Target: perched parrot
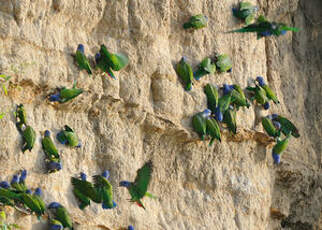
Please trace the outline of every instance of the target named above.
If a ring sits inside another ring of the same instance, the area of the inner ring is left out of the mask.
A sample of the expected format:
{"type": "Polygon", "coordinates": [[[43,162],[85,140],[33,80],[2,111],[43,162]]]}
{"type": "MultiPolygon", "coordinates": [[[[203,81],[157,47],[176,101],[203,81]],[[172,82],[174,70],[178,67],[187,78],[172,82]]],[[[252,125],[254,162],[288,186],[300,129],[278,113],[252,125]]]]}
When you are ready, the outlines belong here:
{"type": "Polygon", "coordinates": [[[205,140],[204,139],[207,133],[206,132],[206,119],[203,115],[202,117],[202,113],[196,113],[192,118],[192,125],[195,132],[197,132],[201,139],[201,140],[205,140]]]}
{"type": "Polygon", "coordinates": [[[275,138],[280,136],[280,130],[275,127],[273,123],[269,118],[265,117],[263,117],[262,120],[262,125],[268,135],[275,138]]]}
{"type": "Polygon", "coordinates": [[[210,147],[213,143],[215,139],[219,140],[220,143],[221,141],[221,134],[219,126],[216,120],[212,118],[207,118],[206,121],[206,127],[207,133],[211,138],[210,143],[209,141],[209,145],[210,147]]]}
{"type": "Polygon", "coordinates": [[[80,148],[81,147],[81,143],[77,135],[69,126],[65,125],[63,130],[58,133],[56,137],[61,144],[70,145],[68,146],[80,148]]]}
{"type": "Polygon", "coordinates": [[[46,206],[42,198],[41,199],[42,193],[42,192],[40,188],[37,188],[34,193],[32,197],[38,202],[40,209],[41,207],[42,214],[46,213],[45,212],[46,206]]]}
{"type": "Polygon", "coordinates": [[[64,228],[68,228],[71,230],[73,230],[73,224],[69,214],[65,207],[60,204],[61,203],[55,202],[53,202],[49,204],[48,209],[53,210],[56,221],[57,220],[62,224],[64,228]]]}
{"type": "Polygon", "coordinates": [[[116,207],[116,203],[113,200],[113,190],[112,186],[109,182],[108,180],[109,176],[109,171],[105,170],[102,175],[97,175],[93,176],[94,182],[94,186],[96,189],[99,196],[101,197],[102,201],[102,208],[105,209],[111,209],[115,207],[116,207]]]}
{"type": "Polygon", "coordinates": [[[48,172],[49,173],[54,173],[61,170],[62,169],[62,165],[61,162],[52,161],[48,161],[46,165],[48,172]]]}
{"type": "Polygon", "coordinates": [[[231,92],[232,92],[232,100],[231,98],[232,104],[236,105],[237,111],[239,108],[240,107],[245,107],[249,108],[250,106],[250,105],[243,91],[239,85],[234,84],[232,87],[233,88],[231,92]]]}
{"type": "Polygon", "coordinates": [[[111,67],[112,70],[117,71],[118,71],[125,67],[129,62],[129,61],[128,57],[123,54],[117,53],[119,54],[114,54],[109,52],[106,47],[105,45],[101,45],[100,52],[101,58],[102,58],[104,62],[106,62],[109,67],[111,67]]]}
{"type": "Polygon", "coordinates": [[[237,132],[236,114],[236,110],[235,109],[230,107],[230,108],[226,110],[224,114],[224,118],[223,120],[225,124],[227,124],[228,129],[234,134],[238,133],[237,132]]]}
{"type": "Polygon", "coordinates": [[[262,15],[260,15],[255,23],[248,25],[240,29],[229,31],[229,33],[236,32],[244,33],[247,32],[253,32],[257,33],[257,39],[259,39],[263,37],[272,36],[272,35],[277,36],[284,35],[288,31],[298,32],[299,30],[298,28],[285,26],[287,25],[283,23],[271,22],[270,22],[262,15]]]}
{"type": "Polygon", "coordinates": [[[281,131],[282,131],[284,135],[288,135],[289,133],[293,134],[291,135],[297,138],[300,137],[299,131],[298,130],[293,123],[286,118],[276,114],[273,114],[270,116],[272,120],[280,123],[281,127],[281,131]]]}
{"type": "Polygon", "coordinates": [[[192,89],[193,74],[191,66],[187,63],[187,61],[186,57],[182,57],[179,63],[177,63],[176,68],[177,73],[184,83],[185,85],[185,90],[189,91],[190,90],[192,89]]]}
{"type": "Polygon", "coordinates": [[[237,8],[233,8],[232,11],[233,11],[233,15],[238,18],[245,21],[246,25],[249,25],[254,19],[256,13],[258,9],[257,7],[248,2],[240,2],[237,8]]]}
{"type": "Polygon", "coordinates": [[[16,191],[20,192],[24,192],[28,189],[27,188],[24,181],[20,180],[19,179],[18,175],[14,175],[10,183],[11,187],[15,189],[16,191]]]}
{"type": "Polygon", "coordinates": [[[40,204],[38,199],[33,195],[29,194],[30,192],[31,191],[26,191],[26,193],[23,193],[19,194],[19,199],[25,206],[29,208],[31,212],[36,214],[39,217],[43,215],[44,213],[44,211],[40,204]]]}
{"type": "Polygon", "coordinates": [[[219,96],[218,95],[218,90],[216,86],[212,86],[214,85],[208,83],[204,88],[204,91],[207,97],[207,107],[214,113],[216,108],[218,105],[219,96]]]}
{"type": "Polygon", "coordinates": [[[198,68],[197,71],[194,72],[193,75],[196,80],[198,80],[202,77],[208,74],[213,74],[216,70],[216,64],[212,63],[211,59],[207,57],[203,59],[198,68]]]}
{"type": "Polygon", "coordinates": [[[63,230],[64,228],[61,222],[55,219],[50,219],[49,222],[49,230],[63,230]]]}
{"type": "Polygon", "coordinates": [[[232,68],[232,62],[228,55],[224,54],[217,56],[216,61],[216,66],[219,72],[231,72],[232,68]]]}
{"type": "Polygon", "coordinates": [[[95,56],[95,58],[96,66],[103,71],[103,72],[108,74],[111,78],[116,79],[116,78],[111,68],[108,63],[109,62],[104,61],[104,59],[103,59],[101,54],[99,53],[98,52],[95,56]]]}
{"type": "Polygon", "coordinates": [[[91,76],[92,72],[92,71],[88,60],[86,56],[85,57],[84,46],[83,44],[79,44],[76,51],[76,57],[75,55],[76,61],[78,65],[81,70],[85,69],[91,76]]]}
{"type": "Polygon", "coordinates": [[[56,147],[50,136],[50,131],[46,129],[43,140],[42,141],[42,147],[45,153],[48,160],[58,162],[60,160],[60,156],[56,147]]]}
{"type": "Polygon", "coordinates": [[[142,207],[144,210],[145,208],[141,200],[144,196],[146,196],[147,191],[152,175],[152,171],[153,165],[151,160],[144,164],[144,166],[137,171],[137,174],[134,182],[122,181],[119,183],[120,187],[126,187],[128,190],[131,196],[131,202],[136,202],[138,206],[142,207]]]}
{"type": "Polygon", "coordinates": [[[26,112],[24,108],[23,104],[21,104],[17,106],[15,116],[16,114],[16,125],[19,131],[21,132],[22,130],[22,125],[27,126],[27,119],[26,112]]]}
{"type": "Polygon", "coordinates": [[[231,101],[231,97],[232,93],[231,92],[219,98],[218,103],[218,105],[215,111],[215,117],[217,121],[222,122],[223,120],[223,115],[228,108],[229,108],[231,101]]]}
{"type": "Polygon", "coordinates": [[[246,89],[251,92],[254,96],[251,99],[251,101],[256,100],[257,103],[263,106],[265,110],[268,110],[270,106],[269,104],[269,100],[266,94],[266,92],[263,88],[256,84],[256,87],[247,87],[246,89]]]}
{"type": "Polygon", "coordinates": [[[280,103],[277,97],[273,91],[272,91],[268,85],[266,85],[264,80],[263,77],[259,76],[256,79],[257,83],[258,81],[259,86],[263,88],[265,90],[267,98],[271,100],[276,104],[280,103]]]}
{"type": "Polygon", "coordinates": [[[0,182],[0,204],[5,205],[6,205],[14,207],[15,205],[14,200],[18,198],[18,194],[10,189],[10,186],[8,182],[7,181],[4,181],[0,182]]]}
{"type": "Polygon", "coordinates": [[[201,14],[199,14],[190,17],[189,21],[183,24],[183,28],[186,29],[192,28],[195,29],[199,29],[203,28],[207,26],[208,18],[208,17],[201,14]]]}
{"type": "Polygon", "coordinates": [[[288,145],[289,139],[291,136],[290,132],[283,140],[277,140],[277,142],[273,148],[272,152],[272,156],[275,164],[279,164],[280,162],[280,158],[283,152],[287,147],[288,145]]]}
{"type": "Polygon", "coordinates": [[[36,133],[34,129],[30,126],[26,126],[26,128],[22,131],[23,141],[22,152],[25,152],[27,150],[31,151],[34,145],[36,138],[36,133]]]}
{"type": "Polygon", "coordinates": [[[58,93],[54,94],[49,96],[49,101],[54,102],[58,101],[60,103],[64,103],[69,101],[75,98],[81,94],[82,92],[83,94],[83,89],[76,88],[76,81],[75,81],[72,88],[71,89],[67,89],[66,87],[61,88],[58,93]]]}

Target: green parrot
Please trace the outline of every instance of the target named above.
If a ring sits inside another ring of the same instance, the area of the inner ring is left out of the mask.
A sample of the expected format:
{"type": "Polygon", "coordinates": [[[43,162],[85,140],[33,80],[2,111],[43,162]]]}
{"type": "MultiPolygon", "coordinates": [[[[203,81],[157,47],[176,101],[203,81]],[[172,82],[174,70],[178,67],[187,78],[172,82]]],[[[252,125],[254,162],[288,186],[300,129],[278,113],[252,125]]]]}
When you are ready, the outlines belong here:
{"type": "Polygon", "coordinates": [[[97,192],[102,199],[102,208],[105,209],[111,209],[115,207],[116,207],[116,203],[113,200],[113,190],[112,186],[107,179],[108,179],[109,175],[109,171],[105,170],[102,175],[97,175],[93,176],[94,182],[94,187],[96,188],[97,192]]]}
{"type": "Polygon", "coordinates": [[[195,132],[197,132],[201,139],[202,140],[204,140],[207,133],[206,130],[206,118],[201,114],[203,113],[196,113],[192,118],[192,125],[195,132]]]}
{"type": "Polygon", "coordinates": [[[72,147],[75,147],[79,148],[81,147],[81,143],[77,135],[69,126],[65,125],[63,130],[58,133],[57,136],[58,141],[62,144],[68,145],[72,147]]]}
{"type": "Polygon", "coordinates": [[[210,147],[213,143],[215,139],[219,140],[220,143],[221,141],[221,134],[219,126],[216,120],[212,118],[207,118],[206,121],[206,127],[207,133],[211,138],[210,143],[209,141],[209,145],[210,147]]]}
{"type": "Polygon", "coordinates": [[[13,207],[15,206],[15,202],[14,201],[19,199],[19,193],[15,192],[11,190],[9,184],[6,182],[1,182],[0,193],[0,203],[4,205],[8,205],[13,207]],[[5,183],[5,186],[1,185],[4,183],[5,183]]]}
{"type": "Polygon", "coordinates": [[[75,81],[72,88],[70,89],[69,89],[65,87],[61,88],[58,93],[54,94],[49,96],[49,101],[54,102],[58,101],[60,103],[65,103],[75,98],[81,94],[82,92],[83,94],[83,89],[76,88],[76,81],[75,81]]]}
{"type": "Polygon", "coordinates": [[[257,83],[258,81],[259,86],[263,88],[265,90],[267,98],[271,100],[276,104],[280,103],[276,95],[265,82],[263,78],[264,77],[258,76],[256,79],[257,83]]]}
{"type": "Polygon", "coordinates": [[[39,217],[43,215],[44,213],[44,211],[39,202],[33,195],[26,193],[23,193],[19,194],[19,199],[25,206],[29,208],[31,212],[36,214],[39,217]]]}
{"type": "Polygon", "coordinates": [[[281,131],[282,131],[284,135],[288,135],[290,133],[296,138],[300,137],[299,131],[298,130],[293,123],[286,118],[282,116],[276,114],[272,114],[271,116],[273,121],[276,121],[280,123],[281,125],[281,131]]]}
{"type": "Polygon", "coordinates": [[[291,136],[290,132],[283,140],[277,140],[277,142],[273,148],[272,152],[272,156],[275,164],[279,164],[280,162],[280,158],[283,152],[287,147],[289,142],[289,139],[291,136]]]}
{"type": "Polygon", "coordinates": [[[190,90],[192,89],[193,73],[191,66],[187,63],[187,61],[186,57],[182,57],[179,63],[177,63],[176,68],[177,73],[184,83],[185,85],[185,90],[189,91],[190,90]]]}
{"type": "Polygon", "coordinates": [[[218,90],[216,86],[212,86],[214,85],[208,83],[204,88],[204,91],[207,97],[207,106],[214,114],[215,112],[215,110],[218,105],[219,96],[218,95],[218,90]]]}
{"type": "Polygon", "coordinates": [[[75,55],[76,61],[78,65],[81,70],[85,69],[91,76],[92,72],[92,71],[88,60],[86,56],[85,57],[84,46],[83,44],[79,44],[76,51],[76,57],[75,55]]]}
{"type": "Polygon", "coordinates": [[[227,124],[228,129],[234,134],[238,133],[237,132],[236,114],[236,110],[231,108],[231,106],[229,109],[225,111],[224,116],[224,123],[227,124]]]}
{"type": "Polygon", "coordinates": [[[228,55],[227,54],[224,54],[217,56],[216,61],[216,66],[219,72],[231,72],[232,66],[232,62],[228,55]]]}
{"type": "Polygon", "coordinates": [[[251,23],[254,19],[256,11],[257,11],[257,7],[248,2],[240,2],[238,7],[232,9],[233,11],[233,15],[238,18],[245,21],[246,25],[252,24],[251,23]]]}
{"type": "Polygon", "coordinates": [[[272,119],[266,118],[268,117],[263,117],[262,120],[262,125],[268,135],[275,138],[275,137],[279,137],[280,135],[280,130],[279,130],[276,128],[271,120],[272,119]]]}
{"type": "Polygon", "coordinates": [[[270,22],[262,15],[260,15],[255,23],[246,26],[240,29],[230,31],[227,33],[240,32],[238,33],[252,32],[257,33],[257,39],[259,39],[263,37],[271,36],[273,35],[279,37],[277,36],[284,35],[288,31],[298,32],[300,30],[297,28],[293,27],[289,27],[285,24],[284,23],[270,22]]]}
{"type": "Polygon", "coordinates": [[[53,230],[63,230],[64,227],[63,226],[61,222],[55,219],[50,219],[49,222],[49,226],[50,228],[48,229],[53,230]]]}
{"type": "Polygon", "coordinates": [[[35,143],[36,137],[36,133],[34,129],[30,126],[26,126],[26,128],[22,131],[23,141],[22,152],[25,152],[27,150],[31,151],[35,143]]]}
{"type": "Polygon", "coordinates": [[[102,70],[103,72],[108,74],[112,79],[116,79],[116,78],[113,72],[111,67],[109,66],[108,62],[103,59],[101,54],[100,53],[96,53],[95,57],[96,67],[102,70]]]}
{"type": "Polygon", "coordinates": [[[202,77],[208,74],[213,74],[216,70],[216,64],[213,64],[210,58],[207,57],[203,59],[198,68],[196,72],[193,73],[195,79],[198,80],[202,77]]]}
{"type": "Polygon", "coordinates": [[[22,130],[22,125],[27,126],[27,119],[26,112],[24,108],[23,104],[21,104],[17,106],[15,116],[16,114],[16,125],[19,131],[21,132],[22,130]]]}
{"type": "Polygon", "coordinates": [[[32,196],[33,199],[38,202],[40,208],[43,215],[45,212],[46,206],[42,198],[41,199],[42,192],[40,188],[37,188],[32,196]]]}
{"type": "Polygon", "coordinates": [[[227,93],[229,94],[223,95],[223,96],[219,98],[218,102],[218,106],[219,106],[221,112],[224,113],[225,113],[226,110],[228,110],[231,103],[232,95],[232,93],[227,93]]]}
{"type": "Polygon", "coordinates": [[[53,210],[56,221],[57,220],[62,224],[64,228],[69,228],[67,229],[73,230],[73,225],[72,220],[66,208],[59,203],[57,202],[53,202],[49,204],[48,208],[49,210],[53,210]]]}
{"type": "Polygon", "coordinates": [[[46,130],[44,136],[44,137],[42,141],[42,147],[48,159],[48,160],[53,161],[58,161],[60,160],[60,156],[56,147],[50,136],[50,131],[48,130],[46,130]]]}
{"type": "Polygon", "coordinates": [[[186,29],[192,28],[195,29],[199,29],[203,28],[207,26],[208,18],[208,17],[201,14],[199,14],[190,17],[189,21],[183,24],[183,28],[186,29]]]}
{"type": "Polygon", "coordinates": [[[24,169],[21,173],[21,175],[19,179],[18,175],[14,175],[10,183],[11,187],[17,192],[23,192],[27,191],[28,188],[27,187],[25,184],[25,180],[27,176],[27,171],[25,170],[24,169]]]}
{"type": "Polygon", "coordinates": [[[119,54],[114,54],[109,52],[106,47],[105,45],[101,45],[100,52],[101,58],[102,58],[104,62],[106,62],[109,67],[111,67],[112,70],[117,71],[118,71],[125,67],[129,62],[129,61],[128,57],[123,54],[117,53],[119,54]]]}
{"type": "Polygon", "coordinates": [[[233,84],[235,85],[232,85],[233,88],[231,92],[232,92],[232,103],[236,105],[238,111],[239,107],[245,107],[249,108],[250,106],[250,105],[243,91],[239,85],[233,84]]]}
{"type": "Polygon", "coordinates": [[[257,103],[263,106],[265,110],[269,109],[269,99],[267,97],[266,92],[263,88],[256,84],[256,87],[247,87],[246,89],[251,92],[254,96],[250,99],[253,100],[251,101],[256,100],[257,103]]]}
{"type": "Polygon", "coordinates": [[[147,161],[143,166],[143,167],[138,170],[137,173],[136,177],[134,182],[122,181],[120,182],[119,186],[122,187],[126,187],[128,190],[131,196],[131,202],[135,202],[136,204],[144,209],[146,209],[141,201],[142,198],[147,195],[147,191],[152,175],[152,170],[153,166],[152,161],[147,161]]]}

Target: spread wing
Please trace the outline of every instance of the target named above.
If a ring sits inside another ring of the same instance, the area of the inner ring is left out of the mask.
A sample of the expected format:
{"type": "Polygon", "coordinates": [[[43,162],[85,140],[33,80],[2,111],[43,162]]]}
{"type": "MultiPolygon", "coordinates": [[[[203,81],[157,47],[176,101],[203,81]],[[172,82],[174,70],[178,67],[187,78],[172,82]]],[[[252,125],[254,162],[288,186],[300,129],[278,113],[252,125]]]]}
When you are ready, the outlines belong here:
{"type": "Polygon", "coordinates": [[[140,198],[143,198],[147,192],[148,186],[150,182],[152,174],[152,171],[153,165],[151,160],[144,164],[144,166],[137,171],[137,175],[135,179],[134,184],[136,188],[136,190],[140,196],[140,198]]]}

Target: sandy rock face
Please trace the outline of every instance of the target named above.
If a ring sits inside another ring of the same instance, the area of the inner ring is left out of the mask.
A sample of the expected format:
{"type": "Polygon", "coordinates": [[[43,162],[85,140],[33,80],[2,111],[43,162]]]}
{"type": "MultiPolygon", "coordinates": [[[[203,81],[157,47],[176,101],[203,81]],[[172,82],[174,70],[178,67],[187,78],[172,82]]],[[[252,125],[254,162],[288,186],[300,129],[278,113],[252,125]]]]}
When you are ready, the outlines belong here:
{"type": "MultiPolygon", "coordinates": [[[[321,209],[322,205],[321,110],[320,100],[321,94],[322,5],[319,0],[265,1],[261,0],[257,3],[261,11],[271,19],[280,20],[300,28],[299,33],[288,33],[282,37],[257,40],[254,34],[225,34],[224,32],[241,26],[240,22],[232,17],[231,8],[238,1],[128,0],[81,0],[77,1],[63,0],[0,0],[0,72],[12,76],[8,97],[1,93],[0,100],[0,112],[8,112],[0,122],[0,178],[10,180],[12,175],[23,168],[30,172],[26,182],[31,188],[42,187],[46,203],[59,200],[69,211],[77,229],[123,229],[131,223],[138,230],[159,229],[185,229],[189,230],[228,229],[322,229],[321,209]],[[237,112],[238,134],[232,138],[226,131],[221,144],[217,142],[210,148],[206,142],[201,142],[191,128],[191,116],[206,108],[206,98],[202,88],[206,84],[238,83],[244,88],[257,75],[263,76],[279,97],[281,104],[271,106],[270,112],[275,112],[288,117],[299,127],[301,138],[291,140],[279,166],[274,166],[271,157],[272,140],[262,133],[260,118],[267,113],[254,106],[237,112]],[[94,203],[84,211],[79,210],[71,189],[70,178],[82,171],[91,176],[109,169],[118,207],[107,211],[94,203]],[[79,71],[72,56],[79,42],[85,45],[85,53],[93,57],[103,42],[112,52],[123,52],[130,58],[130,65],[116,74],[117,80],[108,79],[97,71],[91,76],[79,71]],[[226,52],[233,60],[233,72],[209,75],[194,83],[192,91],[186,93],[172,66],[184,55],[194,68],[204,57],[226,52]],[[62,156],[63,168],[59,173],[45,174],[44,154],[41,148],[41,136],[47,128],[55,135],[66,123],[78,133],[83,145],[81,149],[66,148],[56,142],[62,156]],[[145,198],[146,211],[128,202],[129,195],[126,189],[118,187],[119,180],[134,180],[137,171],[150,158],[154,163],[153,177],[149,190],[160,198],[156,200],[145,198]],[[24,103],[28,116],[28,122],[37,131],[37,140],[33,150],[24,154],[20,151],[22,140],[15,126],[12,111],[16,104],[24,103]],[[73,101],[63,105],[52,105],[44,99],[57,87],[71,87],[74,81],[86,91],[73,101]],[[182,30],[182,25],[191,15],[204,12],[209,18],[208,27],[194,32],[182,30]]],[[[38,221],[35,216],[25,215],[6,207],[9,221],[18,223],[24,229],[45,229],[46,225],[38,221]]]]}

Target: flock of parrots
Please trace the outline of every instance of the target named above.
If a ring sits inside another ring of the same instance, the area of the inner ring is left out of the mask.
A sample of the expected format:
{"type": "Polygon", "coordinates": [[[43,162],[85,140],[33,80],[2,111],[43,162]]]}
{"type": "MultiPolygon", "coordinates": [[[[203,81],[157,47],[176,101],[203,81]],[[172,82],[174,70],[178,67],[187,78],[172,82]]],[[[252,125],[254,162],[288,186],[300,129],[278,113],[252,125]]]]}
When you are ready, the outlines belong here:
{"type": "MultiPolygon", "coordinates": [[[[210,137],[210,147],[216,139],[221,142],[221,128],[227,127],[232,134],[237,134],[236,113],[240,107],[251,107],[249,102],[241,87],[236,84],[231,85],[225,84],[220,88],[222,92],[220,97],[218,87],[208,83],[204,88],[207,99],[207,109],[194,115],[192,119],[192,126],[203,141],[206,136],[210,137]]],[[[18,210],[36,214],[40,220],[46,212],[49,217],[49,230],[73,229],[72,219],[64,206],[57,202],[50,203],[47,207],[41,197],[42,193],[40,188],[35,189],[34,193],[26,186],[25,182],[27,175],[27,171],[23,170],[18,174],[14,175],[10,183],[6,181],[0,182],[0,204],[11,206],[18,210]]],[[[113,191],[112,186],[108,180],[110,171],[105,171],[100,175],[93,175],[93,182],[88,181],[85,173],[81,172],[79,177],[71,177],[73,192],[79,203],[79,208],[83,210],[92,202],[101,204],[103,209],[111,209],[117,206],[113,198],[113,191]]],[[[248,2],[240,2],[238,6],[233,9],[233,15],[246,23],[246,27],[228,32],[256,32],[258,39],[272,35],[279,36],[284,34],[288,31],[298,31],[297,28],[289,27],[282,23],[270,22],[260,15],[253,24],[257,8],[248,2]]],[[[192,90],[193,80],[198,80],[208,74],[212,74],[216,72],[232,72],[232,63],[227,54],[221,54],[212,59],[207,56],[199,65],[194,73],[192,67],[187,63],[187,59],[183,57],[176,66],[176,71],[184,85],[186,91],[192,90]]],[[[290,136],[299,137],[299,132],[292,122],[276,113],[262,118],[262,125],[269,136],[277,139],[272,153],[273,159],[276,164],[280,163],[280,156],[287,147],[290,136]],[[286,137],[280,139],[282,133],[286,137]]],[[[148,161],[138,170],[134,182],[120,181],[119,186],[127,188],[131,197],[130,201],[145,209],[141,200],[146,196],[152,198],[157,198],[147,191],[151,179],[153,166],[152,161],[148,161]]],[[[96,67],[115,80],[114,71],[121,71],[129,62],[128,57],[122,54],[114,54],[109,52],[105,46],[101,44],[100,51],[95,56],[96,67]]],[[[269,102],[279,103],[278,98],[265,82],[263,78],[259,76],[254,81],[254,87],[246,87],[247,92],[251,96],[250,100],[255,101],[266,110],[270,107],[269,102]]],[[[18,105],[15,112],[16,126],[23,139],[22,152],[31,151],[36,141],[36,131],[28,125],[26,112],[23,105],[18,105]]],[[[46,130],[43,135],[42,142],[42,147],[46,157],[46,166],[49,173],[54,173],[62,169],[62,165],[59,151],[51,138],[50,130],[46,130]]],[[[76,82],[72,88],[60,88],[54,93],[48,96],[49,101],[55,103],[66,103],[81,94],[84,90],[76,88],[76,82]]],[[[74,130],[66,124],[61,131],[57,133],[56,138],[61,144],[74,148],[81,148],[82,144],[74,130]]],[[[77,48],[75,59],[80,70],[85,70],[91,75],[93,71],[89,61],[84,52],[84,47],[81,43],[77,48]]],[[[188,22],[183,24],[183,29],[200,29],[207,26],[208,18],[200,14],[191,17],[188,22]]],[[[133,226],[129,225],[128,230],[134,230],[133,226]]]]}

